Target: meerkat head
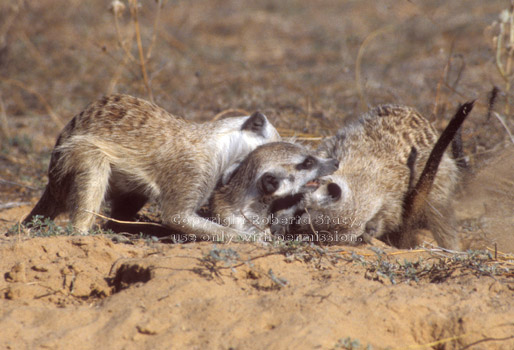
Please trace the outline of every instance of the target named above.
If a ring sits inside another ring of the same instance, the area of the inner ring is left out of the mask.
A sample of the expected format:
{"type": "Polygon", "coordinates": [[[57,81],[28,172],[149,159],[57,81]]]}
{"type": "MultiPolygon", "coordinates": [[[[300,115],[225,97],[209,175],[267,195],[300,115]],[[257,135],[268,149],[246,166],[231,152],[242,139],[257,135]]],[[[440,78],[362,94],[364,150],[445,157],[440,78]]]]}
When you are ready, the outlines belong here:
{"type": "Polygon", "coordinates": [[[291,239],[295,235],[302,235],[319,242],[330,243],[336,243],[355,244],[361,241],[360,236],[364,234],[363,224],[356,219],[354,201],[352,192],[345,179],[339,176],[328,176],[320,180],[321,185],[313,191],[308,191],[292,196],[288,196],[275,200],[272,212],[274,219],[270,231],[275,235],[291,235],[291,239]]]}
{"type": "MultiPolygon", "coordinates": [[[[297,144],[282,142],[278,142],[261,146],[252,152],[239,167],[239,173],[243,173],[243,169],[252,171],[252,175],[249,179],[248,195],[262,197],[267,196],[280,197],[297,193],[302,191],[312,191],[319,185],[318,179],[322,177],[333,173],[338,169],[339,163],[336,159],[327,159],[315,156],[313,152],[307,148],[297,144]]],[[[234,178],[239,175],[235,173],[234,178]]]]}
{"type": "MultiPolygon", "coordinates": [[[[275,142],[260,146],[250,153],[231,173],[225,174],[222,185],[215,192],[213,206],[213,212],[218,213],[223,212],[227,215],[237,215],[241,213],[247,217],[263,219],[267,218],[274,199],[302,192],[309,192],[315,190],[319,185],[318,179],[334,172],[338,169],[339,161],[335,159],[327,159],[316,156],[313,151],[300,145],[284,142],[275,142]]],[[[241,229],[249,229],[246,225],[241,229]]]]}
{"type": "Polygon", "coordinates": [[[223,143],[224,147],[223,152],[231,151],[242,152],[244,156],[257,147],[265,143],[281,141],[281,137],[275,128],[263,113],[257,111],[249,116],[225,118],[226,119],[217,120],[213,126],[215,133],[219,135],[218,140],[223,143]]]}
{"type": "Polygon", "coordinates": [[[254,148],[264,143],[280,141],[281,139],[280,135],[271,123],[270,123],[265,115],[258,111],[257,111],[247,117],[242,117],[242,121],[244,121],[241,127],[241,131],[245,137],[247,143],[256,145],[254,148]]]}
{"type": "Polygon", "coordinates": [[[304,205],[309,206],[330,207],[328,208],[344,206],[346,205],[344,204],[351,200],[351,191],[345,179],[339,176],[328,176],[322,179],[322,184],[314,191],[306,193],[303,201],[304,205]]]}
{"type": "MultiPolygon", "coordinates": [[[[211,123],[207,126],[214,137],[214,143],[209,144],[209,148],[212,152],[213,158],[219,160],[217,163],[222,174],[232,173],[237,166],[252,151],[259,146],[266,143],[280,141],[281,137],[275,128],[261,112],[255,112],[249,116],[225,118],[211,123]]],[[[222,183],[225,183],[225,175],[221,179],[222,183]]]]}

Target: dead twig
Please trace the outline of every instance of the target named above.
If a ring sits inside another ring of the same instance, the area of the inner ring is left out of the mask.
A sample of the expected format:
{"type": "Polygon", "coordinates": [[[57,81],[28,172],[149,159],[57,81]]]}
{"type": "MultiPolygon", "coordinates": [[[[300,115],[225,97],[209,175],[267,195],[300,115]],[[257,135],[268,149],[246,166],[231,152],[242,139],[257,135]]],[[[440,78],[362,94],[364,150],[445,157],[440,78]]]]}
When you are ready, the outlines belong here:
{"type": "Polygon", "coordinates": [[[514,144],[514,137],[504,120],[504,118],[496,112],[491,113],[497,118],[506,131],[512,143],[514,144]]]}
{"type": "Polygon", "coordinates": [[[355,68],[355,80],[357,89],[359,94],[362,107],[366,108],[367,105],[363,87],[362,88],[361,75],[361,69],[363,57],[365,50],[370,43],[376,38],[380,35],[386,33],[390,31],[396,27],[396,25],[387,25],[372,32],[366,37],[359,48],[356,61],[355,68]]]}
{"type": "Polygon", "coordinates": [[[9,202],[5,203],[0,203],[0,210],[10,209],[13,208],[25,205],[30,204],[30,202],[9,202]]]}
{"type": "Polygon", "coordinates": [[[39,188],[36,188],[28,185],[22,184],[16,182],[5,180],[0,178],[0,184],[4,184],[14,186],[23,187],[32,190],[39,190],[39,188]]]}
{"type": "Polygon", "coordinates": [[[499,34],[493,37],[493,44],[495,47],[496,52],[495,57],[495,64],[501,77],[505,83],[506,99],[505,109],[504,111],[506,115],[510,115],[510,93],[512,81],[514,74],[512,71],[512,60],[514,53],[514,1],[511,0],[511,3],[509,8],[502,11],[499,17],[499,22],[493,22],[493,26],[497,25],[499,29],[499,34]]]}
{"type": "MultiPolygon", "coordinates": [[[[118,43],[125,53],[126,58],[133,62],[137,62],[137,61],[130,51],[125,42],[122,38],[119,22],[118,18],[120,17],[125,9],[125,5],[119,1],[114,1],[111,5],[111,9],[114,15],[114,19],[115,27],[118,43]]],[[[131,42],[133,38],[133,32],[130,38],[126,41],[131,42]]]]}
{"type": "Polygon", "coordinates": [[[139,57],[141,72],[142,70],[143,79],[150,101],[154,103],[153,95],[148,78],[146,68],[145,59],[141,37],[141,33],[138,16],[138,7],[137,0],[130,0],[129,3],[131,14],[135,29],[136,36],[136,40],[138,48],[139,57]]]}
{"type": "Polygon", "coordinates": [[[2,98],[0,94],[0,134],[3,136],[4,140],[10,138],[10,134],[5,106],[2,98]]]}
{"type": "Polygon", "coordinates": [[[150,222],[139,222],[125,221],[114,219],[92,211],[84,209],[81,209],[86,212],[94,215],[101,218],[117,223],[121,224],[136,225],[147,225],[154,226],[167,229],[168,227],[164,225],[156,223],[150,222]]]}
{"type": "Polygon", "coordinates": [[[256,225],[253,221],[249,220],[245,214],[244,214],[242,210],[240,210],[240,213],[246,221],[247,221],[258,230],[262,233],[266,233],[264,229],[256,225]]]}
{"type": "Polygon", "coordinates": [[[53,121],[56,123],[59,128],[63,128],[64,124],[58,114],[54,112],[50,105],[44,97],[37,91],[31,87],[26,85],[20,81],[14,79],[2,77],[0,75],[0,81],[10,85],[15,86],[32,94],[36,96],[36,97],[45,108],[53,121]]]}
{"type": "Polygon", "coordinates": [[[231,108],[222,111],[218,113],[213,117],[212,121],[215,121],[222,118],[227,115],[235,113],[245,116],[245,115],[249,115],[249,112],[243,109],[231,108]]]}
{"type": "Polygon", "coordinates": [[[488,121],[490,120],[499,91],[498,87],[494,86],[489,95],[488,104],[487,118],[485,119],[488,121]]]}
{"type": "Polygon", "coordinates": [[[161,11],[163,5],[163,1],[161,0],[156,0],[157,6],[157,11],[153,25],[153,31],[150,45],[148,48],[146,56],[146,61],[147,61],[151,58],[152,52],[156,42],[158,34],[158,26],[160,21],[160,17],[161,11]]]}

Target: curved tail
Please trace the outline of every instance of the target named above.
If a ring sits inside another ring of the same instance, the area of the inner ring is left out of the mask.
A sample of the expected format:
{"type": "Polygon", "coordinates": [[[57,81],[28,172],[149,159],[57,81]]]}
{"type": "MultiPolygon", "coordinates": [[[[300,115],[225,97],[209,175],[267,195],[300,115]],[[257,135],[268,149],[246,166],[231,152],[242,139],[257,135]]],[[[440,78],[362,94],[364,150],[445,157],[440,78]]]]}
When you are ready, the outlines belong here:
{"type": "Polygon", "coordinates": [[[399,247],[411,247],[413,239],[412,231],[420,220],[424,210],[428,196],[431,190],[439,165],[448,146],[452,142],[460,127],[473,108],[475,100],[462,104],[437,141],[431,152],[420,177],[417,183],[407,194],[404,201],[404,208],[402,225],[396,238],[399,247]]]}

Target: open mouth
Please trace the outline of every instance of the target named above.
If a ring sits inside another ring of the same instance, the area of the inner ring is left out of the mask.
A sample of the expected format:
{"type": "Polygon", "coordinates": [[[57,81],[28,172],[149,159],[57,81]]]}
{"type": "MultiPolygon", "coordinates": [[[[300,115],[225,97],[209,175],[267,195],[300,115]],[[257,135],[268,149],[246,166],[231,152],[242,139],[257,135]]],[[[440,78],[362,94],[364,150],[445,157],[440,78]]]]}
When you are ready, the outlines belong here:
{"type": "Polygon", "coordinates": [[[316,189],[320,186],[320,182],[319,179],[315,179],[308,182],[303,186],[306,188],[311,188],[316,189]]]}
{"type": "Polygon", "coordinates": [[[317,178],[307,182],[306,184],[302,186],[302,191],[305,192],[312,192],[316,190],[322,185],[323,185],[328,182],[328,180],[317,178]]]}

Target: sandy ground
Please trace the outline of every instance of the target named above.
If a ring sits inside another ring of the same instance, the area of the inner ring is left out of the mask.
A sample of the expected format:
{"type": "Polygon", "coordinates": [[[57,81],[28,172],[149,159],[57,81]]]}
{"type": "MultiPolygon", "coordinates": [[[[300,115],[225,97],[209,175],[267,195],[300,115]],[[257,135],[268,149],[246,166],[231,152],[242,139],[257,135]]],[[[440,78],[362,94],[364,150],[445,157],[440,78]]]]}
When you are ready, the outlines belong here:
{"type": "Polygon", "coordinates": [[[1,348],[68,349],[118,348],[123,349],[215,348],[220,349],[313,349],[352,348],[343,346],[352,343],[377,349],[390,348],[397,349],[422,344],[429,348],[460,349],[511,349],[514,345],[512,317],[514,310],[512,261],[502,255],[496,261],[486,255],[453,257],[419,249],[412,252],[383,247],[350,249],[309,247],[263,247],[247,244],[214,245],[207,243],[172,245],[143,240],[116,243],[120,237],[90,236],[3,239],[0,244],[1,260],[0,267],[5,273],[0,283],[0,300],[1,348]],[[407,260],[414,264],[410,273],[407,260]]]}
{"type": "MultiPolygon", "coordinates": [[[[272,245],[232,243],[165,244],[151,237],[104,234],[85,236],[55,234],[55,227],[41,232],[17,230],[16,223],[26,215],[42,193],[51,150],[62,125],[89,102],[110,92],[123,92],[150,99],[138,59],[134,24],[127,9],[119,19],[120,41],[107,1],[49,0],[38,2],[16,1],[0,3],[0,349],[474,349],[514,349],[514,147],[507,130],[514,130],[510,102],[512,95],[495,66],[493,37],[499,33],[498,14],[509,5],[507,1],[343,1],[223,1],[165,2],[157,20],[157,5],[144,2],[138,13],[146,67],[154,101],[171,112],[199,122],[228,109],[264,111],[284,136],[312,139],[334,133],[337,128],[374,105],[390,101],[415,106],[441,131],[459,102],[477,98],[475,109],[463,128],[464,149],[471,169],[464,176],[454,204],[464,252],[455,254],[433,248],[430,232],[424,232],[425,246],[410,251],[393,249],[380,242],[355,248],[340,246],[325,247],[279,243],[272,245]],[[494,84],[500,91],[491,117],[486,117],[489,94],[494,84]]],[[[158,215],[152,205],[145,210],[147,215],[158,215]]],[[[65,216],[56,222],[63,227],[67,224],[65,216]]]]}

